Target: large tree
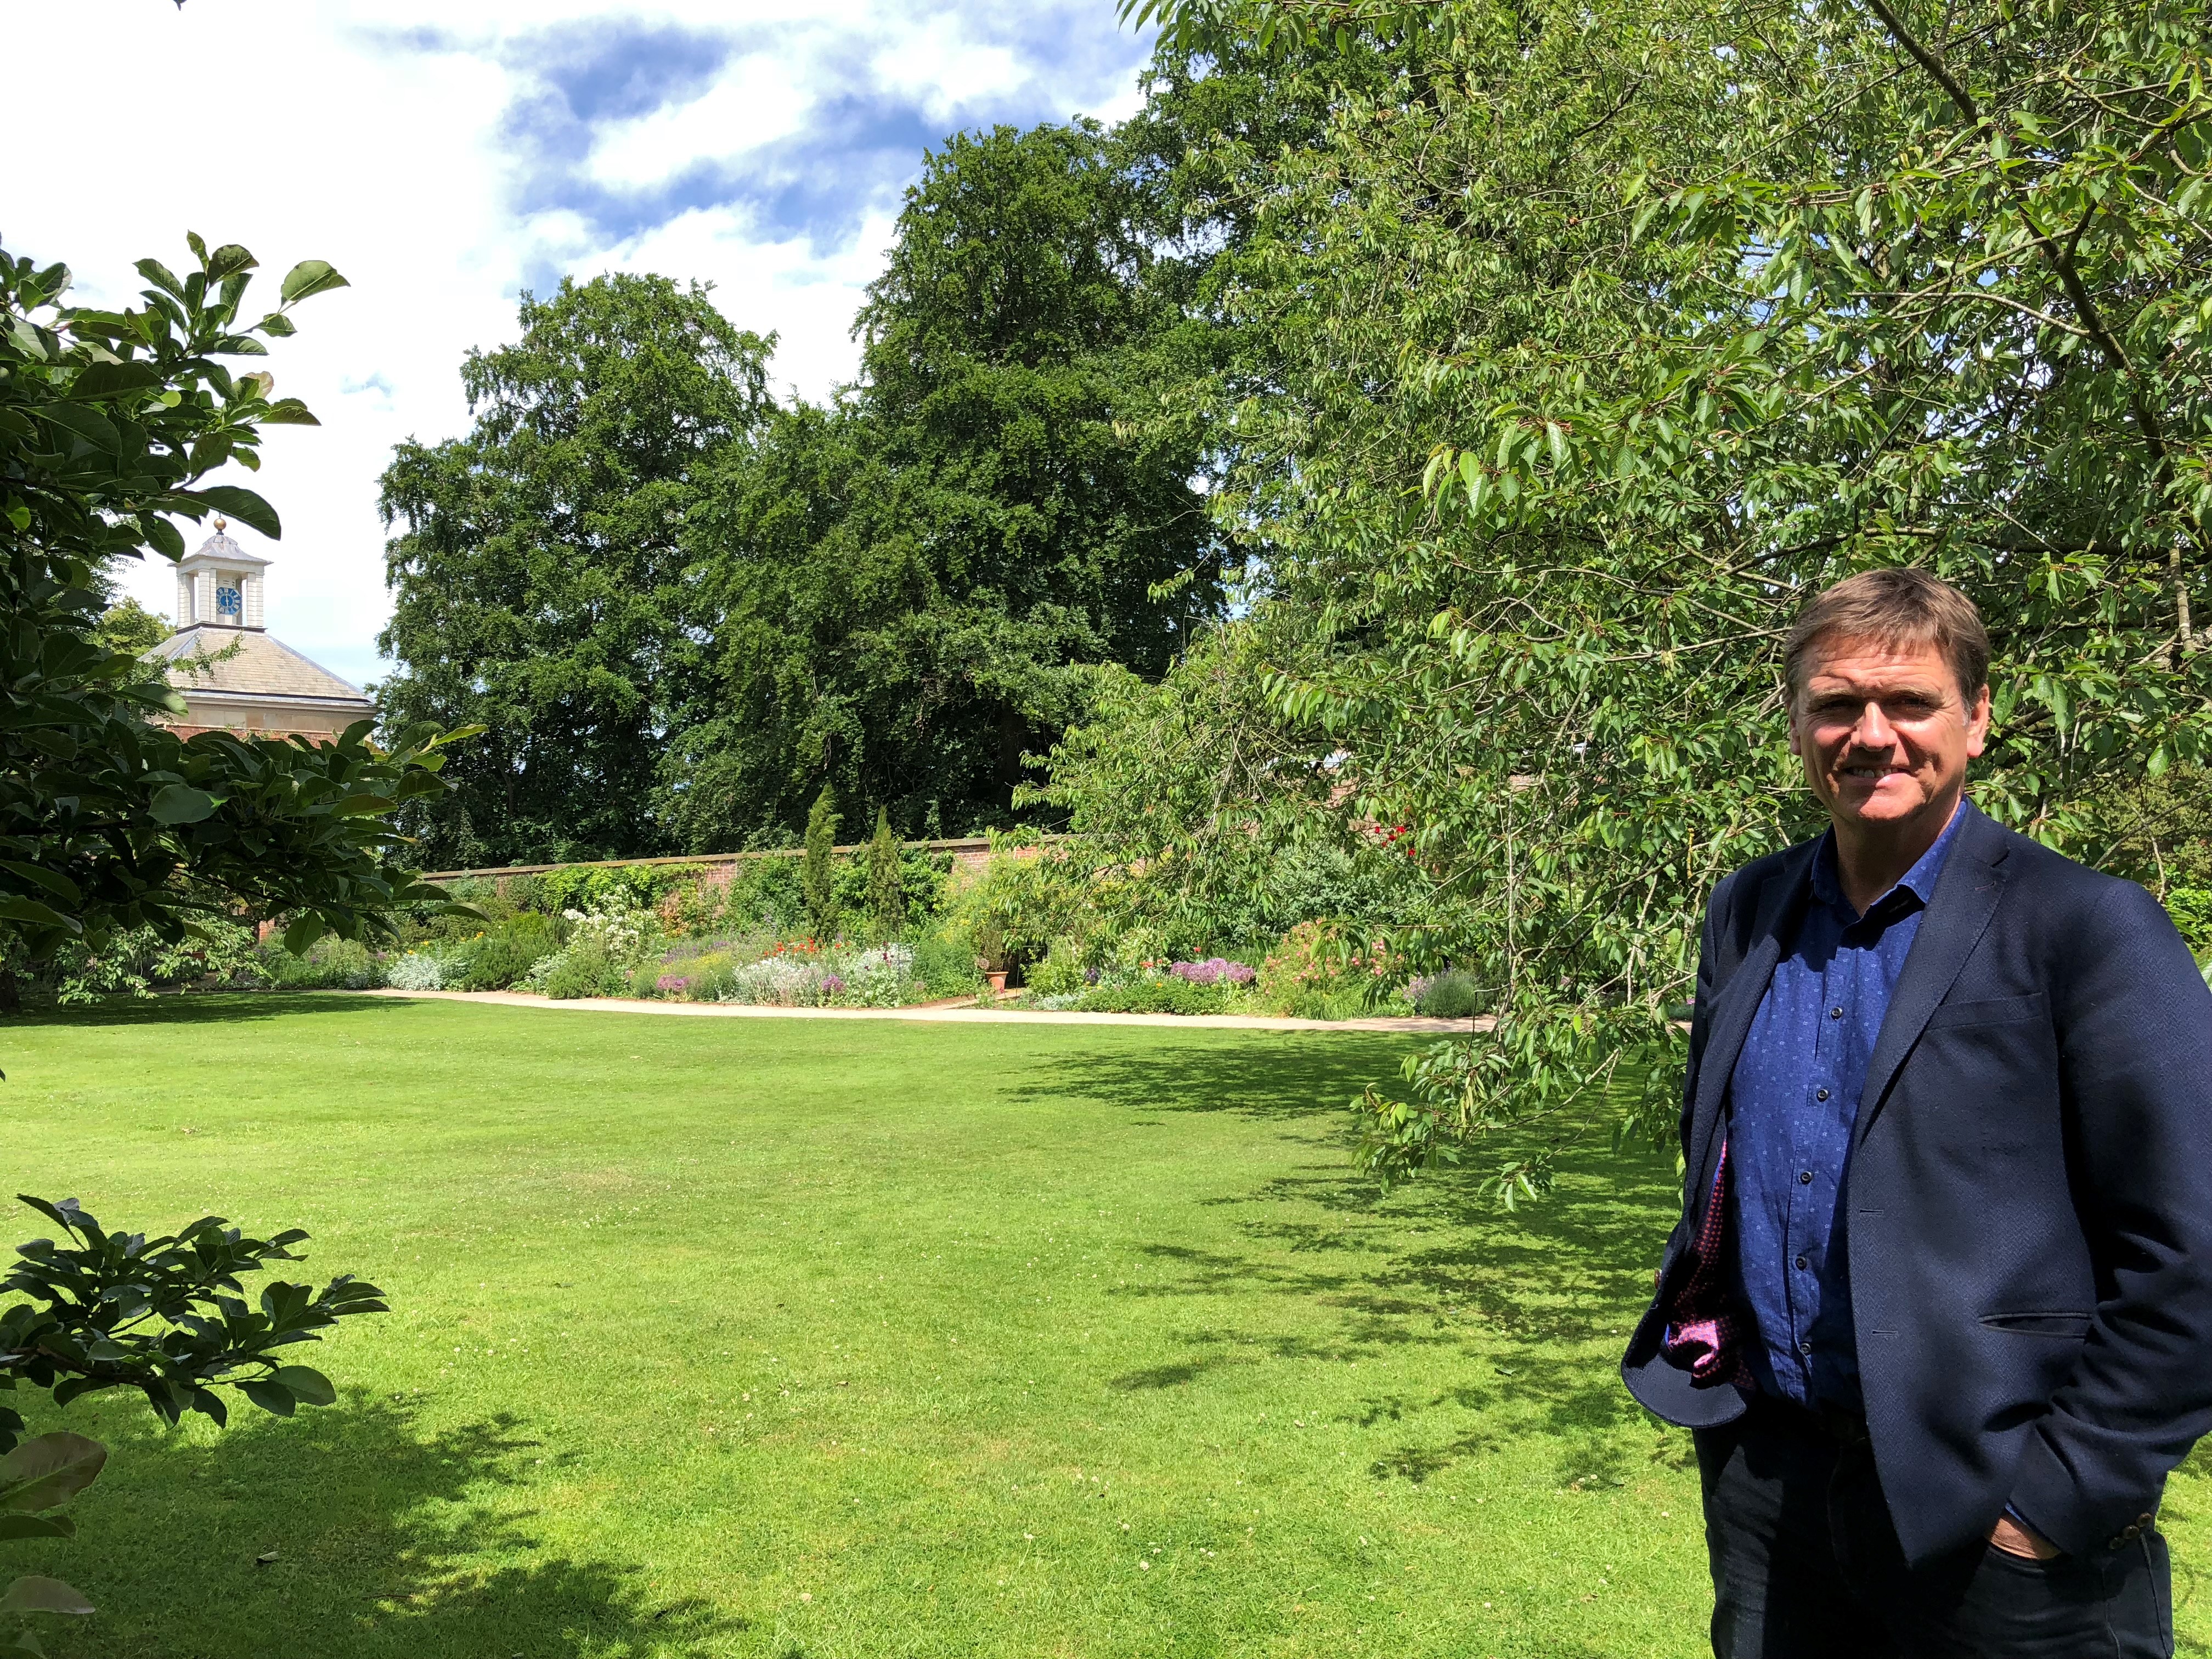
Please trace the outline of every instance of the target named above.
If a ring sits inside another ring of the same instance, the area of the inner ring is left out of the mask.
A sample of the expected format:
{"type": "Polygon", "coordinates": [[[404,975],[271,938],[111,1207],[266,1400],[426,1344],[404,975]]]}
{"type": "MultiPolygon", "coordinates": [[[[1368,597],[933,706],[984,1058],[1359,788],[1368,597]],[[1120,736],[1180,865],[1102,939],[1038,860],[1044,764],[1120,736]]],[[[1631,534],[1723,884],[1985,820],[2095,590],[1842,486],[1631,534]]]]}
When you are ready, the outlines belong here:
{"type": "MultiPolygon", "coordinates": [[[[1976,596],[1996,637],[1997,736],[1974,795],[1999,817],[2093,860],[2113,851],[2098,804],[2135,779],[2205,755],[2212,704],[2201,617],[2212,434],[2204,320],[2212,315],[2212,113],[2201,52],[2212,22],[2203,0],[2094,0],[1959,11],[1904,0],[1497,4],[1493,0],[1142,0],[1188,40],[1261,44],[1332,111],[1326,143],[1264,157],[1222,138],[1252,229],[1234,301],[1283,351],[1283,396],[1246,407],[1244,467],[1219,504],[1273,538],[1278,603],[1309,623],[1302,656],[1278,663],[1276,708],[1342,748],[1364,811],[1415,827],[1436,904],[1409,946],[1480,967],[1505,1016],[1494,1036],[1434,1060],[1410,1107],[1379,1102],[1371,1151],[1385,1169],[1449,1149],[1459,1135],[1534,1116],[1569,1131],[1610,1088],[1656,1128],[1669,1121],[1663,1016],[1686,988],[1702,896],[1716,875],[1817,822],[1782,746],[1775,657],[1790,613],[1811,589],[1870,563],[1928,562],[1976,596]]],[[[1536,1186],[1543,1158],[1504,1172],[1536,1186]]]]}
{"type": "Polygon", "coordinates": [[[1215,350],[1213,329],[1182,303],[1157,191],[1124,145],[1093,123],[957,136],[929,157],[902,210],[896,245],[859,320],[864,379],[833,407],[783,413],[756,450],[733,451],[693,546],[717,615],[714,698],[705,720],[678,735],[671,760],[671,801],[691,845],[728,844],[793,829],[825,781],[860,810],[882,804],[907,832],[1008,822],[1026,752],[1042,748],[1080,707],[1080,664],[1111,661],[1156,678],[1182,647],[1194,622],[1217,613],[1232,542],[1209,518],[1198,483],[1208,452],[1201,424],[1160,420],[1159,392],[1215,350]]]}
{"type": "Polygon", "coordinates": [[[693,704],[695,675],[711,625],[689,574],[685,532],[714,458],[755,431],[769,409],[763,370],[773,342],[735,327],[715,309],[706,288],[652,276],[608,275],[521,301],[515,343],[469,354],[461,373],[476,422],[465,438],[399,447],[382,480],[382,512],[398,528],[386,555],[395,611],[380,643],[399,668],[378,690],[386,720],[480,724],[485,733],[453,764],[453,791],[409,818],[426,858],[448,867],[509,861],[641,855],[675,850],[669,824],[653,810],[661,750],[693,704]]]}

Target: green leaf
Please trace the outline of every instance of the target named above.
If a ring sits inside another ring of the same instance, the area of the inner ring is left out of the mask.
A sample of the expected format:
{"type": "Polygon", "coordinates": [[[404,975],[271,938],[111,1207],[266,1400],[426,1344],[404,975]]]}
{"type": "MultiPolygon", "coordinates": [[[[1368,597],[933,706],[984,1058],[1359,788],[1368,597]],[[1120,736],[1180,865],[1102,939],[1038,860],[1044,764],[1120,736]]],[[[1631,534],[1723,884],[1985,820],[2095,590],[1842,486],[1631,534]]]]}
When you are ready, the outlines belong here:
{"type": "Polygon", "coordinates": [[[72,1615],[87,1615],[95,1611],[81,1593],[61,1581],[45,1577],[31,1576],[15,1579],[0,1595],[0,1613],[40,1612],[72,1615]]]}
{"type": "Polygon", "coordinates": [[[116,427],[94,409],[63,403],[44,404],[38,411],[44,419],[101,450],[112,455],[122,448],[122,436],[116,427]]]}
{"type": "Polygon", "coordinates": [[[19,921],[40,928],[57,928],[73,933],[82,933],[82,923],[36,901],[16,895],[0,895],[0,919],[19,921]]]}
{"type": "Polygon", "coordinates": [[[67,395],[71,400],[84,401],[155,389],[164,385],[164,378],[154,366],[140,360],[118,362],[92,362],[79,371],[71,381],[67,395]]]}
{"type": "Polygon", "coordinates": [[[328,930],[328,926],[319,915],[307,914],[295,918],[288,927],[284,934],[284,947],[295,955],[301,954],[328,930]]]}
{"type": "Polygon", "coordinates": [[[239,1389],[254,1404],[276,1415],[289,1418],[295,1413],[295,1402],[293,1393],[283,1385],[266,1379],[257,1379],[239,1383],[239,1389]]]}
{"type": "Polygon", "coordinates": [[[142,277],[173,296],[182,299],[185,289],[179,278],[161,262],[151,258],[137,259],[134,267],[142,277]]]}
{"type": "Polygon", "coordinates": [[[185,554],[185,544],[182,535],[173,523],[159,514],[147,513],[138,515],[137,522],[145,538],[157,551],[172,559],[181,559],[185,554]]]}
{"type": "Polygon", "coordinates": [[[280,291],[284,302],[289,305],[323,292],[349,285],[345,278],[326,262],[311,258],[296,264],[283,279],[280,291]]]}
{"type": "Polygon", "coordinates": [[[168,826],[203,822],[215,811],[220,801],[208,793],[180,784],[171,784],[157,792],[149,807],[149,813],[156,822],[168,826]]]}
{"type": "Polygon", "coordinates": [[[259,417],[260,423],[265,425],[288,424],[308,426],[319,426],[320,422],[302,401],[295,397],[276,401],[267,411],[259,417]]]}
{"type": "Polygon", "coordinates": [[[252,270],[258,266],[258,261],[244,246],[228,244],[216,248],[208,258],[207,275],[210,282],[220,282],[240,271],[252,270]]]}
{"type": "Polygon", "coordinates": [[[57,1506],[76,1496],[96,1479],[107,1458],[107,1449],[99,1442],[68,1431],[56,1431],[23,1443],[0,1460],[0,1510],[32,1513],[57,1506]]]}
{"type": "Polygon", "coordinates": [[[73,1537],[76,1531],[75,1522],[66,1516],[9,1513],[0,1513],[0,1540],[35,1537],[73,1537]]]}
{"type": "Polygon", "coordinates": [[[273,1374],[273,1381],[289,1389],[301,1403],[313,1406],[326,1406],[335,1403],[337,1396],[333,1386],[323,1374],[313,1368],[302,1365],[289,1365],[278,1368],[273,1374]]]}
{"type": "Polygon", "coordinates": [[[281,539],[281,525],[276,509],[255,492],[235,486],[217,484],[178,493],[229,515],[271,539],[281,539]]]}
{"type": "Polygon", "coordinates": [[[72,906],[82,904],[82,893],[76,883],[55,872],[37,866],[10,860],[0,860],[0,868],[45,890],[72,906]]]}

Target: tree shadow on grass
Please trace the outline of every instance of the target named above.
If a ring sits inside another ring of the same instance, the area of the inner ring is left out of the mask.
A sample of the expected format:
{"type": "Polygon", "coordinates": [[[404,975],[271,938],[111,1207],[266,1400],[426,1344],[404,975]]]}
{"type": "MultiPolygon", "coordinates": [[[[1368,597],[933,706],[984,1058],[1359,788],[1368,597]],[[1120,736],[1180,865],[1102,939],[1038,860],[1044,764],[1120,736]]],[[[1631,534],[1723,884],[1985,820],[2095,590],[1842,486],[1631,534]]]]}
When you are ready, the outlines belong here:
{"type": "Polygon", "coordinates": [[[57,1422],[106,1441],[112,1456],[101,1480],[71,1507],[81,1530],[75,1541],[9,1546],[9,1566],[65,1577],[100,1608],[93,1617],[41,1632],[55,1659],[689,1659],[748,1623],[701,1603],[655,1599],[635,1565],[549,1556],[507,1492],[558,1480],[564,1462],[512,1417],[426,1431],[412,1406],[356,1393],[343,1404],[285,1422],[241,1408],[232,1429],[211,1439],[164,1431],[142,1405],[109,1395],[96,1416],[79,1404],[57,1422]]]}
{"type": "Polygon", "coordinates": [[[1206,1328],[1178,1334],[1188,1356],[1123,1380],[1122,1387],[1168,1386],[1194,1380],[1237,1358],[1361,1360],[1412,1347],[1431,1348],[1455,1384],[1423,1397],[1378,1396],[1364,1402],[1352,1419],[1365,1428],[1405,1425],[1407,1438],[1374,1460],[1376,1478],[1419,1480],[1495,1447],[1509,1420],[1514,1433],[1541,1432],[1559,1443],[1559,1485],[1620,1484],[1632,1472],[1620,1431],[1649,1419],[1621,1388],[1613,1358],[1649,1297],[1650,1273],[1679,1210],[1678,1181],[1664,1157],[1585,1146],[1563,1159],[1559,1192],[1546,1201],[1504,1212],[1482,1170],[1524,1150],[1504,1141],[1476,1152],[1465,1170],[1437,1171],[1390,1194],[1352,1167],[1344,1105],[1364,1082],[1394,1079],[1405,1042],[1333,1040],[1294,1046],[1097,1052],[1071,1057],[1055,1070],[1057,1088],[1152,1113],[1234,1111],[1310,1124],[1321,1155],[1305,1168],[1201,1201],[1233,1209],[1247,1249],[1202,1249],[1163,1243],[1143,1247],[1152,1261],[1179,1272],[1115,1292],[1194,1305],[1261,1286],[1306,1302],[1317,1316],[1295,1335],[1243,1334],[1206,1328]],[[1490,1422],[1442,1441],[1418,1434],[1428,1413],[1482,1411],[1490,1422]]]}
{"type": "Polygon", "coordinates": [[[1126,1109],[1186,1113],[1232,1111],[1274,1118],[1301,1119],[1342,1107],[1368,1082],[1395,1078],[1410,1044],[1401,1036],[1362,1033],[1224,1034],[1205,1030],[1190,1034],[1203,1040],[1169,1046],[1152,1041],[1121,1043],[1061,1056],[1031,1084],[1008,1090],[1009,1097],[1063,1100],[1073,1095],[1126,1109]]]}
{"type": "Polygon", "coordinates": [[[165,994],[147,1000],[118,995],[83,1007],[33,1009],[15,1015],[0,1015],[0,1034],[54,1026],[77,1028],[173,1025],[228,1024],[303,1015],[349,1016],[390,1012],[394,1000],[341,993],[264,992],[165,994]]]}

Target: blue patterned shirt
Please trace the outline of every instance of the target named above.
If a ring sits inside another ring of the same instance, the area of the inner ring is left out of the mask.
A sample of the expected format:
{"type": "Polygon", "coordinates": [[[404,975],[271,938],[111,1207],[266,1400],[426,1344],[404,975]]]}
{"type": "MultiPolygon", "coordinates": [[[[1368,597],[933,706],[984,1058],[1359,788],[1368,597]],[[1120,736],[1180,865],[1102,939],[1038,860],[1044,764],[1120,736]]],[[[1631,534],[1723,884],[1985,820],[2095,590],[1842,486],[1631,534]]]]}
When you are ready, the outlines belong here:
{"type": "Polygon", "coordinates": [[[1735,1289],[1757,1326],[1748,1358],[1761,1389],[1797,1404],[1863,1411],[1848,1276],[1844,1200],[1850,1140],[1873,1051],[1893,991],[1966,810],[1963,804],[1936,842],[1895,886],[1858,916],[1841,892],[1832,831],[1814,852],[1810,902],[1793,938],[1788,938],[1731,1075],[1729,1097],[1730,1236],[1735,1243],[1735,1289]]]}

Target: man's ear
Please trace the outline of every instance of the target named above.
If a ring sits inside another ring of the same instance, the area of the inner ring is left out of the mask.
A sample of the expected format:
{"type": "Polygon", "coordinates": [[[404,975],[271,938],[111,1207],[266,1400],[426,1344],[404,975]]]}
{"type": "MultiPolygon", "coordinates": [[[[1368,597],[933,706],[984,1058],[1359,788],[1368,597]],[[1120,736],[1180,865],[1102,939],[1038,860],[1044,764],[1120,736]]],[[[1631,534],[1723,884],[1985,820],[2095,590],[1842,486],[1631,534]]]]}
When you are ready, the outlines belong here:
{"type": "Polygon", "coordinates": [[[1978,690],[1966,720],[1968,753],[1970,757],[1978,757],[1984,752],[1991,717],[1991,699],[1989,687],[1985,683],[1978,690]]]}

